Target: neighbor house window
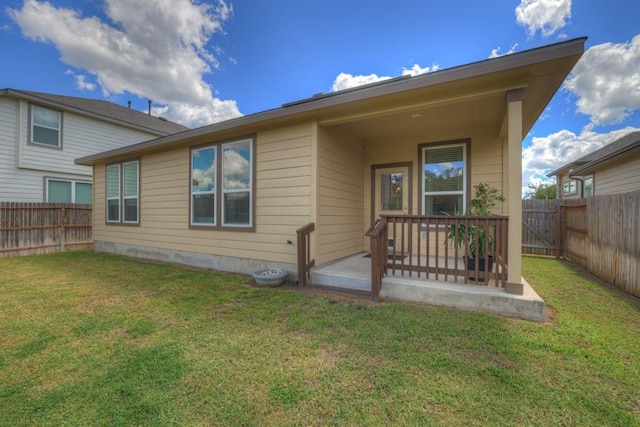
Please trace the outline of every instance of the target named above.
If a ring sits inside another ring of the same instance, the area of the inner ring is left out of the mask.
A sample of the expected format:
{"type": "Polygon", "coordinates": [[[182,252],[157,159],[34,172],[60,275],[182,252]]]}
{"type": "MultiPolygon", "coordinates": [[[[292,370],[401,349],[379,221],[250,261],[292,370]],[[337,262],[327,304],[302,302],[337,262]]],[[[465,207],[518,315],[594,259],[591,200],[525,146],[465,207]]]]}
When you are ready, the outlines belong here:
{"type": "Polygon", "coordinates": [[[584,178],[583,183],[583,196],[586,197],[590,197],[594,195],[594,180],[593,175],[589,175],[584,178]]]}
{"type": "Polygon", "coordinates": [[[249,228],[253,227],[253,139],[242,140],[199,147],[191,150],[191,202],[190,223],[194,226],[249,228]]]}
{"type": "Polygon", "coordinates": [[[436,146],[422,146],[422,215],[452,215],[465,213],[466,205],[467,179],[467,147],[465,143],[436,146]]]}
{"type": "Polygon", "coordinates": [[[53,110],[34,105],[31,105],[31,142],[33,143],[45,145],[53,147],[61,147],[62,112],[53,110]]]}
{"type": "Polygon", "coordinates": [[[135,224],[139,223],[139,161],[135,160],[116,164],[106,166],[106,221],[109,223],[120,223],[135,224]]]}
{"type": "Polygon", "coordinates": [[[50,178],[46,178],[46,201],[52,203],[69,203],[92,204],[92,185],[90,182],[71,180],[66,180],[50,178]]]}
{"type": "Polygon", "coordinates": [[[563,195],[576,195],[577,193],[577,181],[574,179],[572,179],[563,183],[563,195]]]}

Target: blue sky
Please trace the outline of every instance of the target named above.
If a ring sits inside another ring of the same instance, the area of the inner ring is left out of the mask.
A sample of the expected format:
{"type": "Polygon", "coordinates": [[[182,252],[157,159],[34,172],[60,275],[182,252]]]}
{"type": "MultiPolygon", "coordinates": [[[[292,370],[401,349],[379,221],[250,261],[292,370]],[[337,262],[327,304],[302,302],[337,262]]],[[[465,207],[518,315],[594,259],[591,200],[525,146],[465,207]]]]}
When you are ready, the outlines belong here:
{"type": "Polygon", "coordinates": [[[640,128],[640,24],[640,3],[636,0],[577,0],[520,0],[492,2],[453,0],[408,0],[398,3],[375,0],[364,1],[236,0],[194,2],[187,0],[5,0],[0,13],[0,53],[4,59],[0,79],[0,87],[105,99],[124,105],[131,99],[134,108],[146,111],[148,98],[153,101],[153,113],[193,127],[269,109],[322,92],[328,92],[398,75],[430,72],[587,35],[587,52],[523,143],[523,184],[543,182],[545,173],[640,128]]]}

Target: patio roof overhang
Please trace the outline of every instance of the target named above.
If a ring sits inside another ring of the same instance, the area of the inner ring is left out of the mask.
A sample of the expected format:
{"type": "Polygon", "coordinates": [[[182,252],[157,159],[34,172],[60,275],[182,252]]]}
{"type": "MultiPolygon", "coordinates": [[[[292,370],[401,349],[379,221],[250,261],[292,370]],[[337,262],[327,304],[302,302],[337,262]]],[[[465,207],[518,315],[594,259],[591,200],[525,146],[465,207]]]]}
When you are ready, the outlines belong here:
{"type": "Polygon", "coordinates": [[[515,89],[525,89],[522,111],[522,137],[528,132],[569,73],[584,51],[585,38],[579,38],[530,50],[412,77],[401,77],[338,92],[319,95],[284,105],[279,108],[234,119],[78,159],[77,164],[91,165],[169,149],[256,133],[263,130],[316,119],[320,125],[340,127],[363,140],[405,133],[415,133],[428,126],[492,126],[498,136],[506,133],[507,93],[515,89]],[[411,120],[418,115],[421,120],[411,120]]]}

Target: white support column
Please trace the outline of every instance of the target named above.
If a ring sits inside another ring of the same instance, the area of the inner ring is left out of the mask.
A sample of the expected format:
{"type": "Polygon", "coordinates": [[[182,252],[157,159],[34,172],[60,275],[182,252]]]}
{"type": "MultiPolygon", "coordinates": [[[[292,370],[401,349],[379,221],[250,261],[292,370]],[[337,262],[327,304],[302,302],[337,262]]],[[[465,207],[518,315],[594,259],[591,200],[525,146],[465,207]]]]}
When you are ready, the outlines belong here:
{"type": "Polygon", "coordinates": [[[507,170],[509,184],[506,196],[508,207],[509,222],[508,231],[508,274],[506,292],[522,295],[523,291],[521,254],[522,250],[522,204],[521,200],[522,176],[522,141],[523,137],[522,114],[522,101],[524,97],[524,89],[517,89],[507,92],[508,148],[508,166],[507,170]]]}

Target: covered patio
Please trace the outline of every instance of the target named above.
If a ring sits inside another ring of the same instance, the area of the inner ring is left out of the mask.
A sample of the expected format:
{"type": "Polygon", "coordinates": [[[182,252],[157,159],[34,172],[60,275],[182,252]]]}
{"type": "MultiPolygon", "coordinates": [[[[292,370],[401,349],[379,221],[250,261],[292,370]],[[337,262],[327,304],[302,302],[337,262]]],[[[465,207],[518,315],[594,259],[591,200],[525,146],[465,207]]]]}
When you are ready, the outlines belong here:
{"type": "Polygon", "coordinates": [[[509,292],[508,281],[508,217],[501,215],[485,217],[464,216],[384,215],[365,234],[370,240],[370,251],[364,251],[316,266],[309,252],[311,236],[315,229],[314,223],[298,230],[299,263],[298,284],[320,286],[355,292],[376,298],[392,298],[475,311],[485,312],[536,321],[545,321],[545,303],[523,278],[517,292],[509,292]],[[480,240],[477,230],[481,228],[491,236],[480,240]],[[458,241],[452,241],[452,230],[456,231],[458,241]]]}
{"type": "MultiPolygon", "coordinates": [[[[380,298],[398,299],[466,310],[483,312],[541,322],[545,320],[546,305],[542,299],[524,279],[524,291],[522,295],[509,294],[491,283],[485,284],[470,283],[464,284],[464,279],[450,277],[448,281],[432,279],[419,278],[415,276],[402,275],[398,270],[394,274],[390,269],[387,275],[381,281],[380,298]]],[[[311,273],[311,282],[333,288],[354,290],[363,293],[369,291],[371,286],[371,259],[367,251],[316,268],[311,273]]]]}

